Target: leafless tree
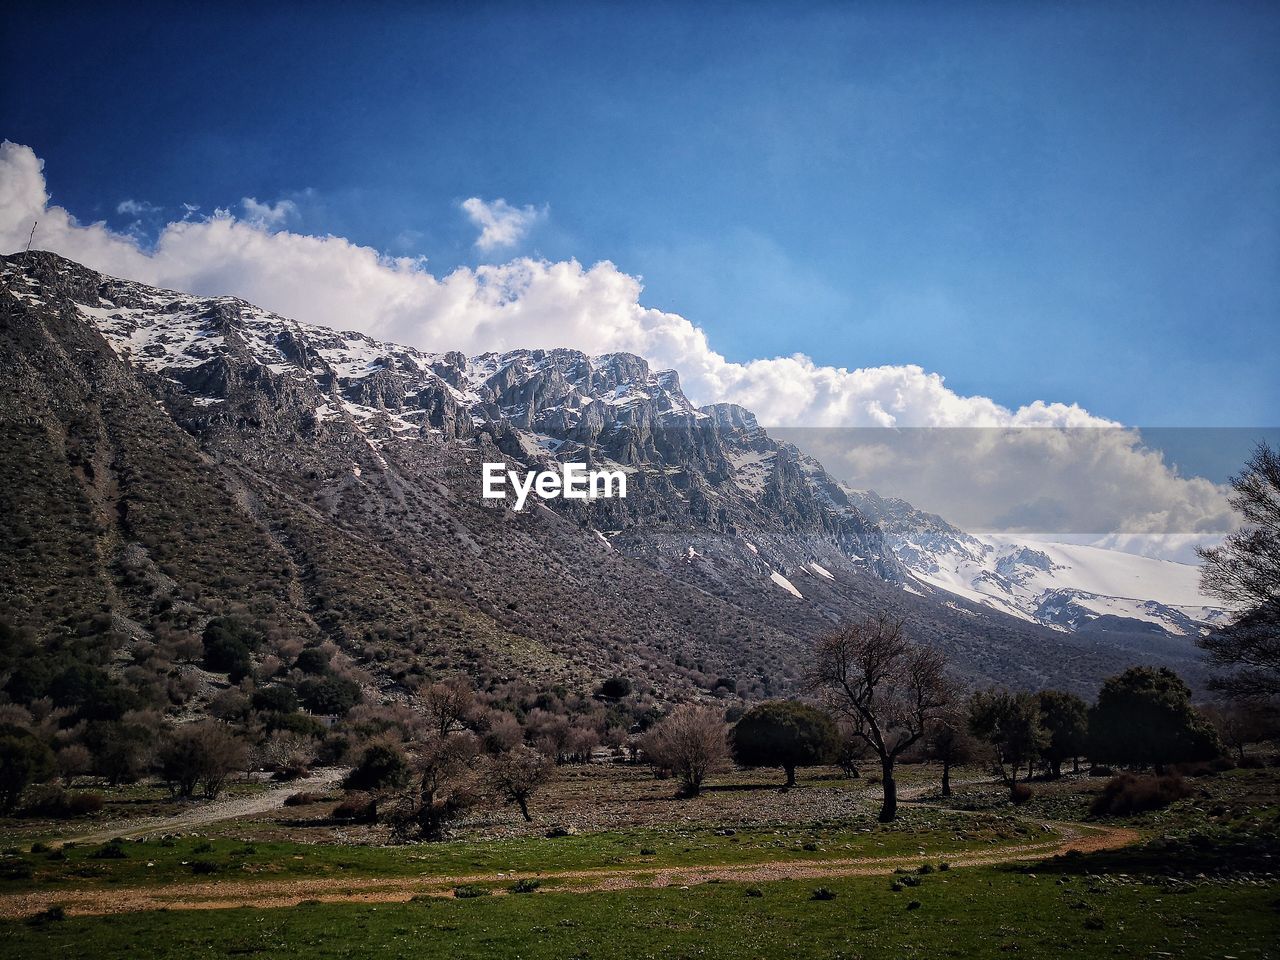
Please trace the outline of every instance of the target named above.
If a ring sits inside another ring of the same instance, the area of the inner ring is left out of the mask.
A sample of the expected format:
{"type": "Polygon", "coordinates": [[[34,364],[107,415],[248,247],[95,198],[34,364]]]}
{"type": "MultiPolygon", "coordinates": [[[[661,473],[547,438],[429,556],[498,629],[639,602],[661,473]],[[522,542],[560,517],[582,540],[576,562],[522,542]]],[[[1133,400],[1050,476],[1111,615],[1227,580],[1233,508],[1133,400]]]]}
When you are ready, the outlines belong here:
{"type": "Polygon", "coordinates": [[[905,636],[902,622],[884,612],[821,639],[816,645],[810,684],[812,690],[823,698],[832,712],[846,720],[854,734],[878,757],[881,766],[883,793],[880,821],[889,822],[896,818],[897,792],[894,774],[897,757],[917,742],[951,701],[951,690],[944,671],[944,656],[936,649],[915,644],[905,636]]]}
{"type": "Polygon", "coordinates": [[[178,727],[166,738],[159,755],[162,773],[176,796],[192,797],[198,785],[207,799],[216,799],[229,775],[244,766],[248,751],[246,745],[224,724],[218,721],[207,720],[178,727]]]}
{"type": "Polygon", "coordinates": [[[845,720],[838,722],[839,747],[834,762],[849,778],[854,779],[860,777],[860,769],[870,754],[865,741],[856,733],[852,724],[845,720]]]}
{"type": "Polygon", "coordinates": [[[1231,696],[1248,700],[1280,697],[1280,454],[1264,443],[1258,446],[1241,474],[1230,479],[1235,492],[1229,501],[1245,522],[1241,529],[1229,535],[1220,546],[1198,551],[1202,559],[1201,584],[1204,591],[1225,601],[1237,611],[1231,623],[1198,640],[1215,665],[1231,668],[1234,672],[1215,679],[1215,685],[1231,696]]]}
{"type": "Polygon", "coordinates": [[[1224,705],[1215,705],[1202,710],[1217,731],[1223,743],[1236,752],[1238,762],[1243,763],[1245,759],[1245,747],[1269,740],[1280,734],[1280,721],[1272,704],[1256,701],[1235,701],[1224,705]]]}
{"type": "Polygon", "coordinates": [[[487,778],[492,788],[518,806],[522,815],[527,822],[533,821],[528,809],[528,800],[551,776],[554,766],[553,761],[543,753],[524,744],[519,744],[495,757],[489,766],[487,778]]]}
{"type": "Polygon", "coordinates": [[[86,774],[92,769],[92,756],[86,747],[78,743],[71,743],[59,749],[55,757],[56,765],[66,787],[71,787],[76,776],[86,774]]]}
{"type": "Polygon", "coordinates": [[[651,763],[672,773],[680,783],[682,796],[692,797],[699,794],[706,776],[725,766],[729,755],[728,730],[722,712],[717,709],[686,704],[678,707],[640,739],[640,747],[651,763]]]}
{"type": "Polygon", "coordinates": [[[414,835],[427,840],[442,840],[449,824],[463,814],[475,801],[476,770],[480,746],[478,738],[469,731],[452,732],[443,736],[433,731],[411,746],[408,759],[412,772],[408,785],[383,808],[396,833],[405,837],[414,835]]]}
{"type": "Polygon", "coordinates": [[[316,756],[316,743],[310,736],[281,730],[273,733],[257,750],[258,763],[275,771],[278,779],[294,779],[306,776],[316,756]]]}
{"type": "Polygon", "coordinates": [[[471,685],[460,676],[447,680],[426,684],[419,691],[421,706],[430,726],[442,737],[465,728],[465,720],[474,708],[475,696],[471,685]]]}

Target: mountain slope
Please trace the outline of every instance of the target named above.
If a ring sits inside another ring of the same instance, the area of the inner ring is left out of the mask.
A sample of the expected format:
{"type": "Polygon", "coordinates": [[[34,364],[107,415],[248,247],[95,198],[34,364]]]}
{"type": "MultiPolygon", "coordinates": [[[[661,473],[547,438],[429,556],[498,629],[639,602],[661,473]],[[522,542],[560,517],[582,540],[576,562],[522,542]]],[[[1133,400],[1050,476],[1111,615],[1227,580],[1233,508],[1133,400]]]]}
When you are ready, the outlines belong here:
{"type": "Polygon", "coordinates": [[[279,647],[329,639],[390,692],[422,675],[453,668],[584,686],[613,671],[643,676],[661,696],[696,690],[771,696],[795,687],[811,640],[836,623],[887,606],[901,612],[915,636],[943,645],[967,679],[1027,686],[1051,683],[1085,690],[1134,659],[1171,661],[1195,670],[1188,644],[1138,645],[1054,630],[971,603],[903,591],[911,574],[879,522],[808,457],[768,437],[748,411],[729,405],[693,408],[673,372],[652,372],[641,358],[620,354],[593,359],[575,351],[515,351],[501,355],[434,354],[290,321],[235,299],[195,297],[102,276],[48,253],[7,258],[0,427],[15,453],[7,465],[1,532],[24,550],[0,568],[0,589],[17,623],[50,638],[100,629],[103,616],[134,646],[194,630],[226,608],[245,609],[267,624],[279,647]],[[480,497],[480,463],[501,460],[521,470],[570,459],[627,470],[627,499],[536,502],[520,513],[480,497]]]}

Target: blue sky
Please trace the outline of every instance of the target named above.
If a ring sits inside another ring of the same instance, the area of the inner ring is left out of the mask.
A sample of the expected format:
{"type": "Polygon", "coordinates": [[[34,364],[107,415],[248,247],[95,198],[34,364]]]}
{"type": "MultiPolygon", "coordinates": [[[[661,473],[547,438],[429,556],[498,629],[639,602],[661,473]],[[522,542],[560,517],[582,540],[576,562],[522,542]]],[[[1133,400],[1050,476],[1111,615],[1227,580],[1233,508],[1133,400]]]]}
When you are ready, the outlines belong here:
{"type": "Polygon", "coordinates": [[[645,303],[688,316],[731,361],[802,352],[822,363],[849,367],[913,362],[943,374],[952,388],[1015,406],[1036,399],[1075,401],[1100,415],[1145,425],[1271,425],[1280,397],[1280,15],[1274,5],[902,4],[783,5],[473,4],[355,10],[311,5],[268,14],[247,7],[176,14],[157,7],[94,12],[48,3],[11,9],[0,45],[0,136],[29,145],[44,159],[53,199],[79,217],[126,228],[136,217],[115,212],[125,198],[162,208],[142,224],[157,227],[189,202],[206,212],[248,196],[297,203],[291,230],[344,236],[392,253],[425,255],[434,271],[517,254],[610,261],[645,280],[645,303]],[[471,195],[548,209],[521,245],[484,256],[458,203],[471,195]]]}

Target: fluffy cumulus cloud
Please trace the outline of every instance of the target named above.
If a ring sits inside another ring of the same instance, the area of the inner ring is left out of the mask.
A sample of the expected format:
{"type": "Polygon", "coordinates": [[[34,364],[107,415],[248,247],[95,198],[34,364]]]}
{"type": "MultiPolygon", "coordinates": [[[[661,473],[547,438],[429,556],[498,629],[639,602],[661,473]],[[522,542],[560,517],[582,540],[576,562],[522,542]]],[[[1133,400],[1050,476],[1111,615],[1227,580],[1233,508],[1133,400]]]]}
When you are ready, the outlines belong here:
{"type": "MultiPolygon", "coordinates": [[[[1136,434],[1074,405],[1039,401],[1013,410],[984,397],[958,394],[937,374],[913,365],[849,368],[818,365],[802,354],[736,363],[712,349],[704,332],[680,315],[643,306],[641,283],[606,260],[587,267],[575,260],[555,262],[526,258],[434,275],[420,259],[387,256],[339,237],[310,235],[282,229],[295,210],[290,202],[242,201],[240,217],[227,210],[170,221],[148,247],[99,223],[81,224],[67,210],[49,203],[42,162],[29,147],[6,142],[0,148],[0,246],[7,252],[23,249],[33,222],[39,220],[35,244],[107,273],[204,295],[234,294],[285,316],[433,350],[496,351],[518,347],[573,347],[595,354],[627,350],[679,371],[687,393],[698,403],[735,402],[755,412],[763,424],[803,428],[793,437],[848,483],[892,493],[976,527],[1109,534],[1114,546],[1151,552],[1163,537],[1176,536],[1184,558],[1189,540],[1224,530],[1231,523],[1221,486],[1182,476],[1136,434]],[[906,428],[967,428],[918,430],[920,436],[948,437],[944,456],[934,440],[903,443],[906,428]]],[[[482,231],[478,245],[487,249],[515,243],[540,212],[472,199],[463,206],[482,231]]]]}
{"type": "Polygon", "coordinates": [[[546,210],[527,205],[523,207],[514,207],[501,198],[491,201],[486,201],[478,197],[471,197],[459,204],[471,222],[481,231],[474,245],[482,251],[487,252],[514,246],[526,236],[535,223],[546,215],[546,210]]]}

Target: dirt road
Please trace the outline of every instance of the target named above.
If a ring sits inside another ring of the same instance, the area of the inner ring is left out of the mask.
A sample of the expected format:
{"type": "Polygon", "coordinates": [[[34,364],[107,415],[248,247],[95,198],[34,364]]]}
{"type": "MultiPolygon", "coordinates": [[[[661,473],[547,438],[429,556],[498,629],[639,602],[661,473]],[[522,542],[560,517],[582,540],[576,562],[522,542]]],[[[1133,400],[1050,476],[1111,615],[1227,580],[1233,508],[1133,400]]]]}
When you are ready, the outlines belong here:
{"type": "MultiPolygon", "coordinates": [[[[453,888],[465,884],[499,884],[496,893],[520,878],[536,879],[558,892],[582,892],[647,887],[691,886],[716,881],[760,883],[788,879],[816,879],[890,874],[900,868],[912,869],[920,865],[921,857],[839,859],[769,862],[723,866],[606,868],[532,873],[498,873],[413,878],[308,878],[283,881],[222,881],[133,888],[92,888],[44,890],[0,896],[0,919],[31,916],[58,904],[71,915],[97,915],[165,909],[169,910],[289,907],[304,901],[338,902],[405,902],[416,896],[451,897],[453,888]]],[[[1051,823],[1059,835],[1042,842],[950,854],[946,858],[953,869],[1041,859],[1074,850],[1088,852],[1124,846],[1139,840],[1136,830],[1071,823],[1051,823]]]]}
{"type": "Polygon", "coordinates": [[[181,812],[168,816],[119,821],[89,833],[65,838],[59,842],[100,843],[117,837],[132,838],[157,833],[173,833],[187,831],[212,823],[252,816],[281,808],[288,796],[300,792],[321,792],[335,785],[347,771],[341,768],[327,768],[316,771],[311,777],[290,782],[254,795],[194,804],[181,812]]]}

